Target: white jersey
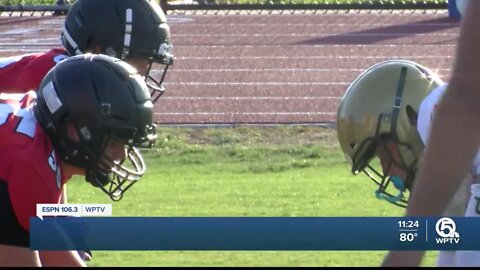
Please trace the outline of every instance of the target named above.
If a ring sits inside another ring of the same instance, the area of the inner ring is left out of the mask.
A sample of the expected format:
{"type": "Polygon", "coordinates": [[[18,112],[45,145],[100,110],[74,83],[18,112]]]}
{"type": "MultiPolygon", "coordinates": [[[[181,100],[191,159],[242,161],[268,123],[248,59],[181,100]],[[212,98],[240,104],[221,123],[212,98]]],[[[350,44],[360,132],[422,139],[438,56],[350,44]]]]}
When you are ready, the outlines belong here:
{"type": "MultiPolygon", "coordinates": [[[[425,145],[428,143],[428,139],[430,132],[432,121],[435,111],[435,110],[447,88],[447,83],[438,87],[431,92],[421,103],[419,108],[417,126],[417,130],[422,140],[425,145]]],[[[480,175],[480,150],[476,155],[473,163],[471,172],[473,176],[480,175]]]]}
{"type": "MultiPolygon", "coordinates": [[[[443,84],[435,89],[424,99],[420,105],[418,114],[417,129],[421,138],[425,145],[427,144],[432,122],[435,112],[435,110],[447,88],[447,84],[443,84]]],[[[443,215],[452,216],[456,216],[459,210],[451,210],[456,208],[463,207],[466,203],[468,206],[464,213],[466,217],[480,217],[480,209],[478,209],[477,200],[480,201],[480,184],[472,184],[470,188],[470,198],[467,199],[462,196],[462,188],[467,188],[470,182],[464,181],[462,187],[458,190],[446,211],[443,215]]],[[[480,266],[480,251],[440,251],[439,256],[437,259],[437,266],[455,266],[459,267],[472,266],[480,266]]],[[[480,172],[480,150],[475,157],[471,170],[472,175],[478,179],[480,172]]]]}

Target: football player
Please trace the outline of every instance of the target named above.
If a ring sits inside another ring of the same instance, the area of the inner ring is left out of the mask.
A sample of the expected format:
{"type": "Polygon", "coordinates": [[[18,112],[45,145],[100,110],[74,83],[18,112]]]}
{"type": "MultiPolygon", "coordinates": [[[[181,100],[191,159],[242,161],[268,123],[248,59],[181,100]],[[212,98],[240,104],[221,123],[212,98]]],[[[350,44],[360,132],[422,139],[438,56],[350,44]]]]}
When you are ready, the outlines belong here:
{"type": "Polygon", "coordinates": [[[0,266],[86,266],[75,251],[33,251],[29,249],[29,217],[36,216],[36,203],[59,203],[63,186],[74,175],[84,175],[86,181],[99,188],[114,200],[119,200],[130,187],[141,179],[146,170],[145,163],[137,148],[150,147],[156,142],[156,130],[153,122],[153,105],[147,85],[136,69],[119,59],[104,55],[87,54],[70,57],[60,62],[46,75],[37,91],[30,91],[24,94],[0,94],[0,182],[0,266]]]}
{"type": "MultiPolygon", "coordinates": [[[[477,152],[475,157],[469,174],[459,190],[463,190],[469,192],[471,198],[465,197],[459,201],[458,191],[451,201],[448,209],[451,209],[452,205],[456,203],[458,206],[458,210],[448,212],[444,215],[457,215],[460,210],[461,202],[468,200],[468,201],[464,216],[469,217],[480,217],[480,152],[477,152]]],[[[441,99],[444,95],[447,88],[447,83],[433,90],[422,102],[419,110],[418,127],[418,131],[423,141],[427,142],[430,134],[432,122],[436,111],[440,103],[441,99]]],[[[446,258],[439,257],[440,262],[443,258],[447,266],[467,267],[480,266],[480,252],[476,251],[467,251],[461,250],[454,253],[454,257],[450,260],[446,258]],[[448,262],[453,260],[453,262],[449,263],[448,262]]],[[[442,252],[441,254],[447,254],[447,252],[442,252]]]]}
{"type": "MultiPolygon", "coordinates": [[[[463,179],[470,171],[476,174],[476,163],[478,155],[478,147],[480,143],[480,130],[478,125],[480,113],[478,102],[480,98],[480,72],[479,55],[477,51],[480,44],[480,35],[478,31],[480,19],[477,15],[480,11],[480,1],[468,1],[463,16],[448,89],[441,94],[441,99],[436,101],[438,105],[431,126],[428,145],[423,156],[423,160],[416,179],[415,188],[406,212],[406,216],[438,216],[451,199],[456,189],[460,186],[463,179]],[[435,192],[431,192],[433,185],[435,192]]],[[[385,256],[382,266],[418,266],[423,258],[425,251],[402,252],[391,251],[385,256]]],[[[472,251],[464,254],[471,257],[470,265],[480,265],[480,254],[472,255],[477,251],[472,251]]],[[[473,207],[467,206],[467,216],[469,210],[477,208],[478,213],[477,189],[473,184],[471,202],[477,201],[473,207]]],[[[474,175],[474,182],[478,184],[477,175],[474,175]]]]}
{"type": "MultiPolygon", "coordinates": [[[[89,52],[106,54],[126,61],[137,69],[145,78],[154,103],[164,92],[165,88],[163,82],[168,68],[173,62],[172,46],[170,42],[170,33],[165,14],[156,2],[148,0],[77,0],[69,9],[64,21],[61,34],[61,41],[64,48],[56,48],[44,53],[35,53],[9,57],[0,59],[0,91],[7,93],[24,93],[28,91],[37,89],[41,81],[50,69],[62,60],[75,55],[89,52]],[[151,71],[154,63],[164,66],[163,72],[156,77],[151,71]]],[[[87,260],[91,259],[92,254],[81,252],[82,256],[87,260]]],[[[67,203],[67,190],[65,186],[62,202],[67,203]]]]}
{"type": "Polygon", "coordinates": [[[64,48],[56,48],[44,53],[35,53],[9,57],[0,59],[0,88],[2,92],[15,93],[22,93],[39,88],[39,84],[47,72],[60,61],[70,56],[86,53],[99,53],[122,59],[136,68],[145,78],[149,87],[154,102],[163,94],[165,89],[163,83],[168,68],[173,62],[172,46],[170,42],[170,32],[165,14],[157,3],[151,0],[76,0],[69,9],[62,26],[61,39],[64,48]],[[152,69],[154,63],[162,65],[164,70],[159,74],[153,74],[152,69]]]}
{"type": "MultiPolygon", "coordinates": [[[[404,60],[390,60],[373,65],[360,74],[348,88],[338,107],[337,116],[337,133],[340,145],[350,165],[353,175],[363,172],[379,186],[375,191],[375,196],[380,199],[402,207],[407,207],[409,193],[413,186],[416,173],[429,134],[431,121],[434,115],[436,106],[446,87],[445,83],[431,70],[415,62],[404,60]]],[[[475,205],[473,199],[480,194],[474,184],[470,186],[472,179],[477,173],[475,167],[472,175],[466,178],[447,208],[443,214],[450,216],[472,216],[472,209],[475,205]],[[469,189],[471,189],[472,195],[469,202],[469,189]],[[467,213],[464,211],[468,201],[467,213]]],[[[456,259],[462,252],[441,252],[437,261],[437,266],[463,266],[465,261],[456,259]]]]}

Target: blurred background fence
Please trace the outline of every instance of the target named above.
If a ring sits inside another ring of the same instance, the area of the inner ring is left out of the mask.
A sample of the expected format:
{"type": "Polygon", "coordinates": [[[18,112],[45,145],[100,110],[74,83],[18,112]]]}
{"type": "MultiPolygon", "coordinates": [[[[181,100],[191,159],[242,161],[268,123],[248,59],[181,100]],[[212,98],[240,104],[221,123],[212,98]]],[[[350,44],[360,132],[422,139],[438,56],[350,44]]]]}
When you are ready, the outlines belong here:
{"type": "MultiPolygon", "coordinates": [[[[393,0],[389,1],[377,0],[338,1],[320,0],[159,0],[160,6],[168,13],[188,12],[227,11],[235,12],[241,10],[248,11],[261,10],[265,11],[284,10],[296,11],[297,10],[307,10],[316,12],[345,11],[353,10],[358,11],[370,11],[382,12],[386,11],[415,12],[445,12],[448,10],[449,0],[432,0],[426,1],[404,0],[393,0]]],[[[0,14],[3,15],[27,16],[34,13],[39,13],[43,15],[59,14],[63,14],[68,10],[69,6],[75,0],[0,0],[0,14]]]]}

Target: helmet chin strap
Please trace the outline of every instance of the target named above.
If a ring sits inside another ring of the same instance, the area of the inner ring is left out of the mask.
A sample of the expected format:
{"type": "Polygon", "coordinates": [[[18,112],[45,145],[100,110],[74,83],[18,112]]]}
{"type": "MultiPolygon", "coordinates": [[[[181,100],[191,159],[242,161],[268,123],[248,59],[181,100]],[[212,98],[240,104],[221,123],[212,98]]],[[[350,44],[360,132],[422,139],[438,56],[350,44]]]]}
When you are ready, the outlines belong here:
{"type": "Polygon", "coordinates": [[[406,190],[405,185],[401,178],[397,176],[390,176],[389,181],[393,183],[394,187],[398,190],[398,194],[394,196],[391,196],[384,194],[380,188],[375,191],[375,195],[377,199],[384,200],[385,200],[391,203],[396,203],[400,201],[404,196],[403,194],[405,190],[406,190]]]}
{"type": "MultiPolygon", "coordinates": [[[[397,88],[393,106],[391,125],[391,133],[394,138],[397,138],[397,123],[403,96],[405,84],[407,73],[407,67],[402,67],[400,71],[400,77],[397,84],[397,88]]],[[[378,199],[387,201],[391,203],[396,203],[402,200],[404,191],[406,190],[405,185],[401,178],[397,176],[390,176],[389,180],[394,186],[397,190],[398,194],[394,196],[386,195],[381,189],[381,187],[375,191],[375,195],[378,199]]]]}

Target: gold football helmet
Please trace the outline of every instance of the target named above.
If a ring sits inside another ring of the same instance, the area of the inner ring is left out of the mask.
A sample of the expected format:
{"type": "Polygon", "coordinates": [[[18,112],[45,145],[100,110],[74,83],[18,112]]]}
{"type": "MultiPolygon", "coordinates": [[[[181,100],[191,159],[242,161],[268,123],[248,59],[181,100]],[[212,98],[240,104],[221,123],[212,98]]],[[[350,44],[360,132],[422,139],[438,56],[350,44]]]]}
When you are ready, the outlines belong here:
{"type": "Polygon", "coordinates": [[[431,70],[417,63],[406,60],[389,60],[373,65],[360,74],[348,88],[338,107],[337,116],[337,134],[341,148],[347,160],[351,166],[351,171],[355,175],[363,171],[379,186],[375,193],[377,198],[384,199],[399,206],[406,207],[408,201],[403,193],[411,188],[414,179],[418,161],[424,148],[423,144],[416,128],[416,121],[420,104],[430,91],[443,84],[442,80],[431,70]],[[377,147],[384,146],[388,140],[395,143],[400,161],[391,158],[395,165],[406,171],[406,179],[385,175],[374,168],[371,162],[376,155],[377,147]],[[390,183],[399,191],[398,195],[392,195],[387,189],[390,183]]]}

